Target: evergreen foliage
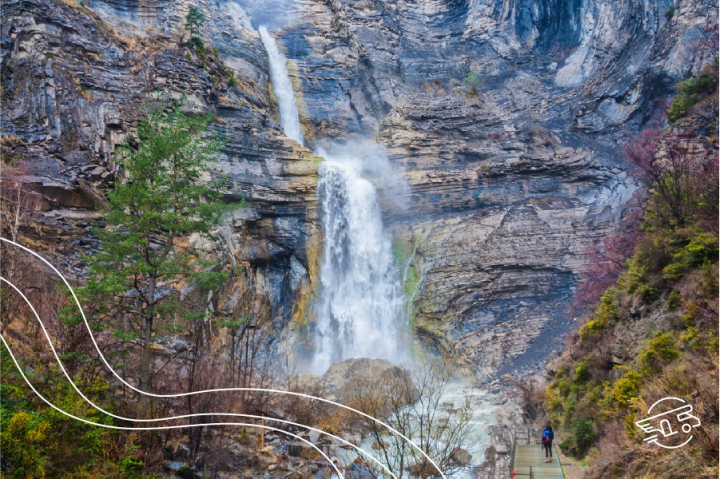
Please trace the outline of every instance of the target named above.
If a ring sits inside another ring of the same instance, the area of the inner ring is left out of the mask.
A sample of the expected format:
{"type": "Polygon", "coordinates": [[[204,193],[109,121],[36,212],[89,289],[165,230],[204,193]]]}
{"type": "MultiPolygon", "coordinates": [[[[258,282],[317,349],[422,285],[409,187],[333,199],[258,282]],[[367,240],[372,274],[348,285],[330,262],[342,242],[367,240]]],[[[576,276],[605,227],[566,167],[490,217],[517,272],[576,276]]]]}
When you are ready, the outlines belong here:
{"type": "MultiPolygon", "coordinates": [[[[204,179],[214,154],[224,143],[220,136],[208,134],[208,126],[214,117],[210,114],[186,114],[183,100],[170,102],[161,99],[156,105],[148,107],[148,114],[139,126],[137,143],[133,148],[129,143],[122,148],[116,161],[121,165],[123,174],[112,191],[108,193],[108,205],[102,216],[107,226],[95,229],[102,247],[98,253],[85,257],[88,264],[88,282],[76,292],[95,331],[110,330],[121,342],[141,338],[144,345],[140,371],[140,390],[147,390],[153,373],[149,369],[150,347],[159,326],[158,319],[165,319],[165,332],[184,330],[189,323],[205,316],[204,309],[195,310],[180,302],[180,291],[216,290],[228,275],[219,265],[202,259],[188,243],[187,237],[192,234],[208,237],[228,207],[220,201],[219,183],[209,184],[204,179]]],[[[63,316],[67,326],[72,326],[82,319],[76,308],[68,308],[63,316]]]]}
{"type": "Polygon", "coordinates": [[[205,15],[201,13],[197,7],[190,7],[189,11],[185,18],[185,26],[186,30],[190,33],[191,38],[191,42],[200,41],[200,31],[203,24],[205,23],[206,19],[205,15]]]}

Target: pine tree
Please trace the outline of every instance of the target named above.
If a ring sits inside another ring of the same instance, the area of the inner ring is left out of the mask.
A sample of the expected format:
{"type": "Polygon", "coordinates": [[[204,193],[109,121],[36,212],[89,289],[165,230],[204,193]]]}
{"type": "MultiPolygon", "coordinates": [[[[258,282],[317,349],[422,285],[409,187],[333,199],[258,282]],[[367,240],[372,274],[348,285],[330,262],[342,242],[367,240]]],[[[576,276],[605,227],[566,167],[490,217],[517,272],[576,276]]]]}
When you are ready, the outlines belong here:
{"type": "MultiPolygon", "coordinates": [[[[213,119],[212,114],[190,115],[183,112],[183,100],[175,102],[161,101],[159,106],[150,109],[139,127],[137,147],[124,146],[116,161],[122,166],[123,176],[108,195],[108,206],[103,215],[107,227],[95,229],[101,244],[100,252],[87,257],[89,278],[87,283],[78,293],[94,330],[111,330],[122,342],[142,339],[143,349],[140,367],[139,388],[144,391],[150,390],[152,375],[150,368],[151,345],[160,320],[171,321],[177,329],[204,316],[204,310],[193,311],[181,303],[179,291],[183,288],[210,290],[218,288],[227,276],[216,264],[202,260],[194,250],[187,245],[187,236],[194,232],[207,236],[229,207],[220,201],[218,185],[207,185],[201,177],[206,174],[214,153],[224,144],[222,138],[208,135],[208,125],[213,119]]],[[[69,325],[79,320],[78,313],[69,311],[65,316],[69,325]]]]}
{"type": "Polygon", "coordinates": [[[200,38],[200,28],[205,23],[206,17],[201,13],[197,7],[191,7],[188,12],[185,19],[185,27],[190,33],[191,38],[191,42],[201,43],[200,38]]]}

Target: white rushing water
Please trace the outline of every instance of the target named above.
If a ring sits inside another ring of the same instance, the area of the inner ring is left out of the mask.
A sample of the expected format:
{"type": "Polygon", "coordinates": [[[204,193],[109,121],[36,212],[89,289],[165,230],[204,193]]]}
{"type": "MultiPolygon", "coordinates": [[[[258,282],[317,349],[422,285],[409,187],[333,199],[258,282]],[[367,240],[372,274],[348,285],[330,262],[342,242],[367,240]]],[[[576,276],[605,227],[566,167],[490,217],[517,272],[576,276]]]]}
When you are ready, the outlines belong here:
{"type": "Polygon", "coordinates": [[[260,26],[258,30],[269,57],[270,71],[274,92],[278,100],[278,105],[280,112],[281,124],[286,136],[295,140],[303,145],[303,137],[300,125],[297,105],[292,85],[287,68],[287,59],[279,49],[276,40],[270,35],[265,26],[260,26]]]}
{"type": "Polygon", "coordinates": [[[380,358],[398,362],[406,359],[406,332],[402,292],[389,236],[383,225],[375,185],[361,175],[367,170],[366,163],[373,160],[372,148],[368,149],[366,143],[350,143],[335,151],[318,151],[326,160],[320,165],[318,189],[324,230],[324,247],[320,271],[321,293],[315,308],[316,317],[315,350],[312,371],[321,374],[332,364],[348,358],[380,358]]]}
{"type": "MultiPolygon", "coordinates": [[[[324,246],[320,271],[321,292],[315,307],[316,324],[314,341],[315,348],[310,367],[313,373],[322,374],[334,363],[350,358],[386,359],[396,362],[406,359],[406,338],[407,332],[401,283],[394,259],[389,235],[383,224],[375,186],[364,175],[378,178],[385,186],[396,189],[407,188],[405,181],[392,169],[383,148],[370,141],[331,145],[316,152],[325,159],[319,169],[318,194],[321,206],[324,232],[324,246]]],[[[302,143],[302,138],[295,99],[286,66],[286,60],[265,27],[261,26],[259,31],[270,58],[271,75],[281,114],[282,126],[286,135],[302,143]]]]}

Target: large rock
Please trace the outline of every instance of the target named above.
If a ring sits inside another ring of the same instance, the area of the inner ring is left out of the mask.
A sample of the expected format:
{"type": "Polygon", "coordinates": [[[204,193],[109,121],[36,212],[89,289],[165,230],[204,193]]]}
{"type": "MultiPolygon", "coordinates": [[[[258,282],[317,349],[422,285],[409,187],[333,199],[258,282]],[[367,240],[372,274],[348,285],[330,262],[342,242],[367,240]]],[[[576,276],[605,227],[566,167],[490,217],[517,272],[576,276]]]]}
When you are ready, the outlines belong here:
{"type": "Polygon", "coordinates": [[[386,360],[361,358],[357,359],[348,359],[334,365],[318,380],[326,392],[334,393],[341,390],[354,381],[361,380],[375,379],[380,380],[383,373],[393,367],[392,363],[386,360]]]}
{"type": "Polygon", "coordinates": [[[452,450],[449,456],[449,460],[452,461],[453,465],[461,467],[465,467],[470,465],[472,460],[472,455],[465,450],[459,447],[452,450]]]}

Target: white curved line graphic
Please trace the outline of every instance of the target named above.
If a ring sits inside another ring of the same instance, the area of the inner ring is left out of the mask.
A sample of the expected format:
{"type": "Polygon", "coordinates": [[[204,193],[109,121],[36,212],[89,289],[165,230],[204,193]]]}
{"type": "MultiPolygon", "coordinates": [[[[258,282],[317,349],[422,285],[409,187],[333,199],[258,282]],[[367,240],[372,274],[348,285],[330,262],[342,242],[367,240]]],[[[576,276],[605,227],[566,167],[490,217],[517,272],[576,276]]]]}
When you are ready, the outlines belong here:
{"type": "Polygon", "coordinates": [[[216,392],[244,391],[265,392],[284,394],[313,399],[351,411],[381,425],[397,435],[407,442],[431,463],[436,469],[443,479],[448,479],[434,460],[414,442],[393,427],[374,417],[343,404],[323,398],[313,396],[297,392],[273,389],[255,388],[221,388],[174,394],[158,394],[146,392],[134,387],[122,379],[107,361],[101,351],[95,339],[81,305],[73,289],[59,270],[43,257],[30,249],[4,237],[0,237],[0,240],[18,247],[38,258],[51,268],[62,280],[69,289],[77,305],[94,346],[100,357],[108,368],[118,380],[133,390],[139,393],[147,396],[160,398],[167,397],[182,397],[193,395],[216,392]]]}
{"type": "Polygon", "coordinates": [[[38,397],[55,410],[65,415],[81,422],[96,426],[120,430],[147,430],[174,429],[190,427],[217,426],[228,426],[232,425],[250,427],[255,427],[273,431],[288,435],[308,444],[317,451],[330,463],[337,473],[340,478],[344,479],[344,475],[339,470],[335,464],[316,446],[311,442],[301,437],[283,430],[268,426],[244,423],[213,423],[189,425],[183,425],[156,427],[148,427],[134,428],[101,424],[90,421],[73,415],[59,408],[46,399],[38,392],[25,375],[12,352],[11,348],[1,334],[0,338],[7,349],[12,359],[23,378],[28,385],[38,397]]]}
{"type": "Polygon", "coordinates": [[[677,400],[684,404],[686,401],[680,398],[668,396],[657,401],[648,409],[647,415],[649,416],[651,411],[655,406],[661,402],[666,400],[671,399],[677,400]]]}
{"type": "MultiPolygon", "coordinates": [[[[235,413],[198,413],[161,418],[151,419],[138,419],[121,416],[116,415],[105,410],[95,404],[87,397],[83,393],[74,383],[65,369],[57,353],[46,329],[37,312],[29,300],[19,288],[4,277],[0,277],[0,281],[3,281],[13,288],[23,299],[30,308],[38,321],[52,350],[53,354],[63,373],[75,390],[79,393],[81,397],[97,410],[107,415],[117,419],[134,422],[157,422],[178,419],[207,416],[218,416],[241,417],[269,420],[304,428],[315,431],[333,438],[355,449],[361,453],[367,456],[385,470],[391,476],[395,479],[399,479],[388,468],[371,454],[359,447],[339,437],[316,428],[293,422],[281,419],[247,414],[235,413]]],[[[201,426],[204,424],[199,424],[196,426],[201,426]]]]}
{"type": "Polygon", "coordinates": [[[687,444],[692,440],[693,436],[691,436],[688,440],[681,444],[677,446],[666,446],[662,444],[659,443],[657,438],[649,443],[654,443],[659,446],[666,449],[676,449],[682,447],[687,444]]]}

